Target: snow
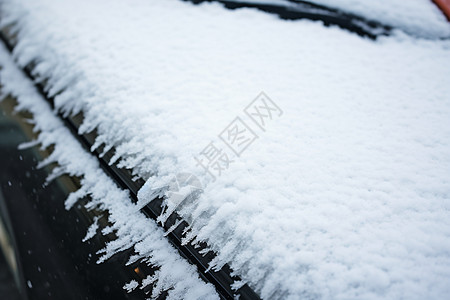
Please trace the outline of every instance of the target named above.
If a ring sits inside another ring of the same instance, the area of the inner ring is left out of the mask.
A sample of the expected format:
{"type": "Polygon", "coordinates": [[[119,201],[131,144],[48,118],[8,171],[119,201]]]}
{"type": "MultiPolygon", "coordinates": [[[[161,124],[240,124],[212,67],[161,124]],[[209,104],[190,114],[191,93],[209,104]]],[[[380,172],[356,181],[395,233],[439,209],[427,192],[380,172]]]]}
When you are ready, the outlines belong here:
{"type": "Polygon", "coordinates": [[[94,220],[93,224],[89,227],[87,232],[85,236],[82,240],[84,242],[88,241],[89,240],[93,237],[94,237],[97,232],[98,228],[99,228],[98,221],[98,217],[95,217],[94,220]]]}
{"type": "MultiPolygon", "coordinates": [[[[169,209],[175,207],[191,225],[184,242],[206,241],[219,255],[210,267],[219,269],[225,262],[265,299],[445,299],[450,292],[450,84],[450,41],[434,38],[448,35],[448,26],[431,2],[405,1],[394,5],[411,5],[411,10],[395,10],[398,15],[390,16],[377,3],[370,7],[381,21],[402,24],[403,31],[420,33],[424,39],[397,31],[391,36],[372,41],[335,27],[324,27],[321,23],[304,20],[286,21],[253,9],[227,10],[217,3],[194,5],[177,0],[155,1],[84,1],[18,0],[4,3],[5,23],[15,22],[19,42],[13,55],[20,66],[36,62],[35,73],[48,83],[49,91],[55,95],[57,109],[66,113],[83,111],[85,117],[82,132],[98,129],[97,146],[115,147],[118,165],[133,169],[135,175],[148,180],[138,195],[141,206],[151,200],[179,173],[193,174],[202,181],[203,192],[199,197],[182,203],[167,201],[169,209]],[[239,157],[233,156],[218,136],[235,117],[240,117],[259,137],[239,157]],[[194,158],[211,142],[228,152],[234,161],[215,181],[199,167],[194,158]],[[243,110],[263,90],[283,112],[282,116],[272,119],[264,132],[255,126],[243,110]]],[[[156,257],[162,264],[163,258],[153,254],[153,240],[164,241],[162,234],[154,228],[158,238],[144,236],[118,217],[113,225],[121,237],[106,248],[105,258],[133,244],[138,257],[156,257]]],[[[102,182],[92,179],[84,184],[80,193],[92,193],[121,216],[128,216],[136,208],[117,195],[110,197],[102,182]]],[[[183,279],[183,271],[172,263],[160,276],[171,270],[183,279]]],[[[64,166],[72,164],[62,152],[54,157],[64,166]]],[[[67,200],[69,208],[80,195],[67,200]]],[[[81,174],[85,166],[73,166],[81,174]]],[[[137,221],[133,226],[144,229],[144,225],[137,221]]],[[[181,195],[189,196],[191,192],[183,190],[181,195]]],[[[344,7],[352,12],[358,7],[344,7]]]]}
{"type": "Polygon", "coordinates": [[[127,290],[129,292],[133,291],[135,289],[139,286],[138,282],[134,280],[131,280],[129,283],[125,284],[123,288],[127,290]]]}
{"type": "MultiPolygon", "coordinates": [[[[18,103],[15,110],[26,110],[33,114],[35,125],[34,130],[40,132],[37,142],[44,148],[53,145],[55,150],[45,161],[40,163],[41,166],[47,163],[57,162],[61,167],[53,173],[65,173],[76,176],[81,176],[82,193],[76,192],[71,194],[65,206],[69,208],[84,195],[90,195],[91,200],[86,204],[88,209],[106,210],[109,214],[109,221],[113,223],[110,229],[116,233],[117,239],[107,243],[105,247],[99,251],[102,255],[97,263],[105,261],[116,253],[134,247],[135,253],[130,258],[130,263],[142,259],[150,265],[158,268],[154,275],[154,287],[152,298],[156,298],[162,291],[168,291],[167,299],[219,299],[212,285],[204,283],[199,277],[196,269],[181,257],[165,238],[163,230],[157,227],[156,223],[143,215],[131,201],[127,192],[118,188],[112,180],[101,170],[97,160],[91,155],[85,151],[47,104],[36,91],[32,83],[15,66],[3,44],[0,44],[0,74],[2,81],[2,95],[10,94],[17,97],[18,103]]],[[[87,241],[94,236],[99,226],[96,217],[89,229],[83,241],[87,241]]],[[[134,280],[123,287],[129,291],[140,285],[134,280]]],[[[32,281],[27,281],[28,288],[32,288],[32,281]]]]}

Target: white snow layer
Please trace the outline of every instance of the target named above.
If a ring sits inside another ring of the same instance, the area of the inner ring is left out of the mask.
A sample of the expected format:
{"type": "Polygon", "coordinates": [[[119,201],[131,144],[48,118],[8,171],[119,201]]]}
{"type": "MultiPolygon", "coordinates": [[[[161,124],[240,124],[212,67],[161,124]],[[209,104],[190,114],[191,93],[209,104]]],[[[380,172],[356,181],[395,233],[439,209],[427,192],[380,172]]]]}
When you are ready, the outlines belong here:
{"type": "MultiPolygon", "coordinates": [[[[140,202],[150,201],[153,189],[165,185],[179,172],[193,173],[203,181],[204,193],[196,200],[184,204],[179,211],[192,225],[185,242],[194,236],[205,241],[219,254],[214,267],[227,263],[265,299],[445,299],[450,293],[450,77],[450,41],[417,39],[402,33],[372,41],[334,27],[326,28],[320,22],[283,20],[253,9],[227,10],[214,2],[197,6],[177,0],[155,1],[85,1],[17,0],[3,3],[4,23],[15,22],[19,42],[13,54],[21,66],[35,61],[35,72],[45,79],[56,100],[57,108],[68,113],[82,110],[85,117],[83,131],[98,129],[97,143],[115,147],[119,165],[133,169],[138,176],[149,180],[140,192],[140,202]],[[225,151],[229,150],[217,136],[238,115],[260,137],[214,181],[193,160],[212,141],[225,151]],[[262,89],[285,113],[268,124],[265,132],[257,128],[242,111],[262,89]]],[[[426,21],[440,22],[434,13],[426,21]]],[[[128,228],[118,219],[117,230],[128,228]]],[[[93,190],[106,191],[99,184],[93,190]]]]}
{"type": "MultiPolygon", "coordinates": [[[[3,96],[10,94],[18,98],[18,104],[15,109],[28,111],[33,114],[34,130],[40,132],[38,141],[43,149],[53,144],[55,150],[41,165],[56,162],[61,166],[53,170],[53,173],[81,176],[81,189],[71,194],[65,203],[69,209],[76,200],[89,194],[91,198],[86,207],[100,209],[109,211],[109,219],[114,225],[107,230],[114,231],[118,238],[109,243],[99,252],[103,254],[99,260],[99,264],[120,251],[134,247],[135,253],[130,259],[128,263],[134,262],[141,258],[151,266],[159,267],[151,279],[141,285],[141,289],[149,284],[155,284],[151,295],[154,299],[163,291],[168,291],[168,299],[218,299],[213,286],[205,283],[199,278],[196,269],[181,257],[165,238],[163,230],[157,227],[156,223],[143,215],[131,201],[127,192],[119,189],[111,179],[101,170],[97,160],[82,148],[59,118],[55,116],[48,104],[39,95],[30,81],[17,69],[4,46],[0,43],[0,72],[3,96]]],[[[94,235],[98,227],[96,219],[89,229],[84,241],[89,239],[94,235]]],[[[138,283],[134,280],[123,287],[129,291],[137,287],[138,283]]]]}

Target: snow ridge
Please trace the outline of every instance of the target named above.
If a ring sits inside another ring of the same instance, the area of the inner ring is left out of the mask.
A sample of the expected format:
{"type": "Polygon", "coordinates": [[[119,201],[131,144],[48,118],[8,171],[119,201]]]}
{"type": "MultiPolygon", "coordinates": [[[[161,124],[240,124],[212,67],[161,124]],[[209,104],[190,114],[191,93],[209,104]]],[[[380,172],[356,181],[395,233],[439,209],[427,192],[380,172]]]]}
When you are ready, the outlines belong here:
{"type": "MultiPolygon", "coordinates": [[[[40,132],[37,141],[43,150],[53,144],[54,151],[40,166],[55,162],[60,166],[54,169],[50,177],[56,177],[63,174],[81,177],[82,188],[71,194],[66,201],[66,208],[70,209],[82,196],[89,195],[91,200],[86,204],[87,208],[105,210],[109,212],[109,220],[113,225],[101,231],[105,234],[114,231],[118,238],[110,242],[98,252],[102,254],[97,263],[103,262],[117,253],[130,248],[134,248],[134,253],[130,258],[127,264],[140,260],[158,268],[155,274],[143,281],[140,285],[135,281],[124,286],[129,292],[137,287],[143,288],[153,283],[151,298],[156,298],[164,291],[168,291],[168,299],[219,299],[212,285],[204,283],[197,274],[196,268],[180,257],[177,251],[172,247],[164,236],[164,232],[151,220],[144,216],[132,202],[127,191],[119,189],[111,179],[101,170],[97,160],[83,149],[45,101],[39,95],[30,81],[15,66],[4,46],[0,44],[0,75],[2,79],[2,95],[10,94],[17,97],[18,103],[15,109],[27,111],[32,113],[35,124],[34,130],[40,132]]],[[[83,241],[90,239],[96,232],[99,226],[96,219],[89,229],[83,241]]]]}

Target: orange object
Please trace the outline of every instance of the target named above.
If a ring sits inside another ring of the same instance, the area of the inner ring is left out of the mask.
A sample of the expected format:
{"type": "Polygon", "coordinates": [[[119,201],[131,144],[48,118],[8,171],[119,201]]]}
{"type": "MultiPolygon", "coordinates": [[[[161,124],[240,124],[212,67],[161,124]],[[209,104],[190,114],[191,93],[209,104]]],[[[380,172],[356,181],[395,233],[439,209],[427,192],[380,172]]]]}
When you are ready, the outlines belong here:
{"type": "Polygon", "coordinates": [[[449,21],[450,21],[450,0],[432,0],[442,11],[446,16],[449,21]]]}

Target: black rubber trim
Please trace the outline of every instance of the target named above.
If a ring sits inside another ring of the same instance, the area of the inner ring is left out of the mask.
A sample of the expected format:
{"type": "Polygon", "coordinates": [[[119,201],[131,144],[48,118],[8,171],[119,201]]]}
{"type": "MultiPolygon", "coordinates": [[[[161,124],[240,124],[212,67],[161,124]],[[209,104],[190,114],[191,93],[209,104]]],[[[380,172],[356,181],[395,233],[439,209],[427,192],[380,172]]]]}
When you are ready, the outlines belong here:
{"type": "Polygon", "coordinates": [[[330,26],[334,25],[364,37],[375,39],[379,36],[389,35],[392,28],[377,21],[373,20],[369,20],[360,16],[332,8],[307,1],[295,0],[286,0],[286,4],[280,3],[261,3],[242,0],[243,1],[215,0],[182,0],[196,4],[207,2],[217,2],[223,4],[225,8],[231,9],[248,8],[254,8],[272,14],[276,15],[282,19],[289,20],[309,19],[310,20],[321,21],[326,26],[330,26]]]}

